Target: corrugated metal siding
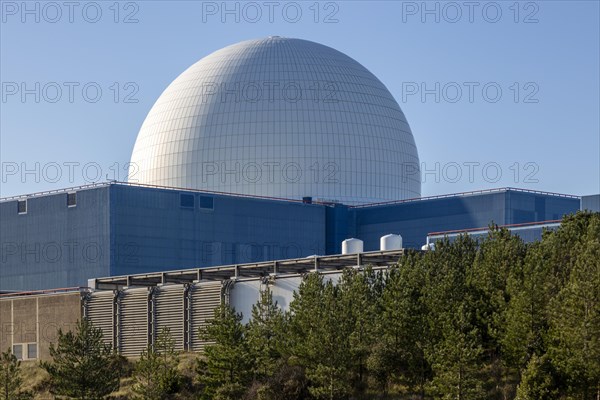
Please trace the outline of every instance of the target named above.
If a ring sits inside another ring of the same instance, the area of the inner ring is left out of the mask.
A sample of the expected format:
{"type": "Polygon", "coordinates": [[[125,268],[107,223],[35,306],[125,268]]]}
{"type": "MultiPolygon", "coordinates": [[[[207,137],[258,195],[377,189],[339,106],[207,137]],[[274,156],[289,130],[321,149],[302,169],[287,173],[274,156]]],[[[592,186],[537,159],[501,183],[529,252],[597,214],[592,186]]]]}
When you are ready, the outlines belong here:
{"type": "Polygon", "coordinates": [[[153,321],[149,321],[149,302],[148,300],[149,290],[145,288],[141,289],[132,289],[126,290],[120,293],[119,302],[119,349],[121,354],[128,356],[136,356],[146,349],[149,343],[149,324],[153,321]]]}
{"type": "Polygon", "coordinates": [[[126,289],[118,292],[116,306],[113,292],[92,292],[86,302],[86,315],[94,325],[101,328],[107,342],[116,347],[120,354],[127,356],[139,356],[158,336],[162,327],[168,327],[173,338],[177,350],[201,351],[206,343],[199,338],[198,334],[200,326],[205,326],[207,320],[213,318],[215,309],[221,304],[224,292],[222,282],[209,282],[189,286],[181,285],[172,285],[149,289],[145,288],[126,289]]]}
{"type": "Polygon", "coordinates": [[[200,327],[206,326],[206,321],[213,318],[215,308],[220,306],[222,299],[222,286],[221,282],[213,282],[205,284],[196,284],[190,288],[190,346],[192,351],[202,351],[207,342],[201,340],[198,334],[200,327]]]}
{"type": "Polygon", "coordinates": [[[94,326],[102,330],[104,341],[109,344],[114,348],[116,347],[116,328],[116,317],[114,305],[115,295],[113,292],[93,292],[87,297],[85,305],[86,308],[85,313],[86,317],[91,321],[94,326]]]}
{"type": "Polygon", "coordinates": [[[185,287],[180,284],[175,286],[167,286],[161,287],[155,292],[154,309],[154,337],[157,338],[160,332],[163,327],[168,327],[171,335],[175,342],[175,350],[185,350],[185,335],[187,331],[185,325],[187,318],[185,318],[185,296],[186,294],[185,287]]]}

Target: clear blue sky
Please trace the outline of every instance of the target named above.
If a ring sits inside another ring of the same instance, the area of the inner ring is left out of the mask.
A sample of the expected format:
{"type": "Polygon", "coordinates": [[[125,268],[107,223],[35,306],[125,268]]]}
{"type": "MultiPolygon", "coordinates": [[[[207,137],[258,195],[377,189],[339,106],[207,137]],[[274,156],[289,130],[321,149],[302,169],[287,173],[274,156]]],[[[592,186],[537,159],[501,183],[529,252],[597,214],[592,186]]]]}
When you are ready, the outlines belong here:
{"type": "Polygon", "coordinates": [[[423,168],[430,171],[423,180],[423,196],[508,186],[581,195],[600,192],[600,118],[599,5],[598,1],[475,2],[471,8],[463,2],[342,1],[338,2],[274,2],[271,16],[268,3],[227,2],[232,13],[226,14],[221,2],[171,1],[113,2],[76,2],[72,10],[59,1],[60,10],[43,2],[27,2],[28,12],[22,2],[2,1],[1,58],[2,103],[0,153],[3,171],[0,194],[7,196],[77,185],[105,177],[123,179],[136,135],[152,104],[171,81],[194,62],[220,48],[247,39],[273,35],[303,38],[332,46],[357,60],[377,75],[400,103],[414,134],[423,168]],[[102,98],[93,103],[96,88],[102,89],[102,98]],[[422,88],[432,91],[422,99],[422,88]],[[497,88],[503,92],[495,103],[497,88]],[[32,91],[22,97],[22,89],[32,91]]]}

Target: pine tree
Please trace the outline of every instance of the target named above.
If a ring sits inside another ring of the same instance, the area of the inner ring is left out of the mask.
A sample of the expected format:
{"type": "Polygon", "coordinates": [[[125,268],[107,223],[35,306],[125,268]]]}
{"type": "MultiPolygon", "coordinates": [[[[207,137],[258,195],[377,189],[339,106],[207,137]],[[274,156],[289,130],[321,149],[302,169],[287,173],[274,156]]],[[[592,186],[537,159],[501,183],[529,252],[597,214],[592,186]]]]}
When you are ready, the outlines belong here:
{"type": "Polygon", "coordinates": [[[518,271],[522,269],[526,253],[526,246],[520,237],[513,235],[506,229],[491,225],[487,235],[481,242],[472,266],[467,272],[467,282],[474,296],[478,326],[483,341],[482,345],[486,358],[490,360],[490,397],[499,399],[507,397],[504,392],[506,379],[515,379],[516,372],[508,368],[502,357],[501,341],[505,334],[506,328],[506,311],[508,307],[509,297],[507,291],[507,280],[512,271],[518,271]]]}
{"type": "Polygon", "coordinates": [[[521,269],[526,253],[526,247],[521,238],[512,234],[506,228],[498,228],[492,225],[489,229],[487,237],[481,242],[472,266],[468,271],[467,282],[475,291],[479,319],[487,345],[487,350],[497,355],[500,347],[498,340],[503,334],[505,327],[504,319],[508,301],[508,297],[506,291],[507,281],[511,271],[521,269]]]}
{"type": "Polygon", "coordinates": [[[477,241],[468,235],[461,235],[451,243],[447,240],[436,243],[436,251],[427,253],[422,259],[426,270],[426,300],[430,330],[433,346],[428,347],[426,356],[432,367],[433,378],[430,384],[431,391],[437,396],[450,399],[482,399],[486,397],[483,391],[483,377],[481,373],[485,365],[482,356],[482,341],[477,322],[475,296],[467,281],[467,274],[473,263],[477,249],[477,241]]]}
{"type": "Polygon", "coordinates": [[[143,351],[140,358],[135,364],[134,377],[135,382],[132,388],[133,392],[136,394],[135,399],[162,399],[164,395],[157,372],[160,367],[161,361],[161,356],[150,347],[143,351]]]}
{"type": "Polygon", "coordinates": [[[181,377],[177,368],[179,361],[179,354],[175,349],[175,344],[168,327],[163,327],[160,332],[155,344],[144,351],[135,366],[134,378],[135,382],[133,389],[139,399],[157,400],[169,398],[168,396],[177,392],[181,381],[181,377]]]}
{"type": "Polygon", "coordinates": [[[246,327],[241,323],[242,315],[238,313],[229,305],[223,304],[214,311],[214,316],[205,327],[201,328],[199,334],[202,340],[213,342],[205,347],[203,356],[198,363],[197,370],[202,388],[202,399],[239,399],[243,394],[252,377],[252,361],[249,354],[246,333],[246,327]]]}
{"type": "Polygon", "coordinates": [[[430,384],[433,393],[443,399],[463,400],[488,399],[483,387],[483,365],[481,356],[483,351],[478,330],[472,323],[473,317],[465,305],[461,304],[453,317],[443,325],[444,337],[434,348],[434,353],[430,355],[434,376],[430,384]]]}
{"type": "Polygon", "coordinates": [[[247,337],[250,355],[254,362],[254,379],[261,380],[272,376],[280,364],[281,360],[281,350],[283,346],[285,316],[274,301],[270,290],[267,288],[261,292],[258,302],[252,306],[252,318],[248,324],[247,337]]]}
{"type": "Polygon", "coordinates": [[[543,243],[535,243],[528,246],[528,250],[522,267],[512,270],[507,281],[507,292],[510,297],[505,316],[506,326],[504,335],[501,340],[503,352],[506,360],[510,365],[520,371],[524,369],[533,355],[542,356],[546,350],[545,339],[547,335],[548,325],[548,306],[551,299],[554,283],[551,267],[546,260],[543,243]]]}
{"type": "Polygon", "coordinates": [[[340,299],[340,311],[347,324],[350,331],[349,342],[350,348],[351,378],[355,391],[365,391],[367,384],[367,361],[371,353],[374,344],[376,340],[378,305],[376,290],[377,286],[377,280],[381,278],[371,268],[367,268],[363,271],[358,271],[354,269],[348,269],[344,271],[338,284],[340,299]]]}
{"type": "Polygon", "coordinates": [[[324,294],[324,284],[322,276],[318,274],[310,273],[304,277],[297,291],[294,292],[292,302],[290,303],[289,348],[290,355],[298,359],[304,364],[316,360],[316,350],[312,344],[319,340],[323,310],[322,306],[324,294]]]}
{"type": "Polygon", "coordinates": [[[53,362],[41,362],[42,367],[49,373],[52,387],[51,391],[57,395],[71,398],[91,400],[102,399],[119,388],[120,372],[120,361],[111,348],[103,340],[101,329],[94,327],[90,321],[84,319],[78,322],[75,330],[64,333],[59,329],[57,345],[51,344],[49,351],[53,362]]]}
{"type": "Polygon", "coordinates": [[[375,352],[376,359],[371,360],[372,368],[376,368],[379,380],[386,392],[390,377],[409,386],[412,390],[416,390],[422,399],[424,395],[424,385],[430,373],[430,367],[425,357],[427,347],[430,346],[426,306],[424,300],[425,278],[421,263],[421,257],[414,253],[410,253],[401,259],[398,265],[389,270],[385,276],[385,284],[381,298],[380,334],[378,336],[382,347],[375,352]]]}
{"type": "Polygon", "coordinates": [[[350,325],[340,306],[339,289],[330,281],[325,282],[320,274],[308,274],[294,294],[294,299],[290,305],[291,315],[290,327],[291,359],[303,367],[309,382],[309,392],[316,399],[340,399],[345,398],[350,394],[351,390],[348,377],[350,368],[349,343],[349,337],[351,333],[350,325]]]}
{"type": "Polygon", "coordinates": [[[306,367],[306,375],[310,381],[309,392],[317,399],[342,399],[347,398],[351,391],[351,386],[349,382],[350,358],[350,347],[349,338],[352,331],[347,315],[343,313],[340,304],[339,288],[330,281],[327,281],[324,286],[321,308],[322,306],[321,320],[316,322],[318,334],[311,337],[317,341],[311,343],[314,349],[315,363],[306,367]]]}
{"type": "Polygon", "coordinates": [[[516,400],[556,400],[561,398],[556,379],[557,373],[553,367],[547,355],[545,354],[541,356],[534,354],[529,361],[521,376],[521,381],[517,389],[516,400]]]}
{"type": "Polygon", "coordinates": [[[22,392],[21,387],[23,380],[21,374],[21,363],[9,348],[8,350],[0,355],[0,398],[6,400],[12,400],[27,399],[32,397],[31,394],[22,392]]]}
{"type": "Polygon", "coordinates": [[[579,243],[576,258],[568,281],[558,294],[553,300],[549,308],[550,324],[548,353],[554,366],[563,375],[568,377],[567,385],[569,394],[585,399],[595,399],[600,398],[600,214],[596,214],[592,219],[582,215],[578,217],[587,219],[587,232],[579,243]]]}

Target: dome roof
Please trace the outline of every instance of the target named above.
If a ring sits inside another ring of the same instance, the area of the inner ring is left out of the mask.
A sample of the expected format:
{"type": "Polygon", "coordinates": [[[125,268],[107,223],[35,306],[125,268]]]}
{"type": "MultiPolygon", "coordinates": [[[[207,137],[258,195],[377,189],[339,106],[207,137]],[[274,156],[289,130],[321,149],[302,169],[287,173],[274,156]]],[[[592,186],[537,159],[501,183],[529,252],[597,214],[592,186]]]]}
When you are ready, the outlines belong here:
{"type": "Polygon", "coordinates": [[[414,139],[403,112],[386,87],[362,65],[339,51],[310,41],[275,36],[237,43],[212,53],[191,66],[172,82],[155,103],[140,129],[131,158],[130,181],[146,184],[255,195],[297,199],[307,196],[353,204],[420,197],[419,159],[414,139]]]}

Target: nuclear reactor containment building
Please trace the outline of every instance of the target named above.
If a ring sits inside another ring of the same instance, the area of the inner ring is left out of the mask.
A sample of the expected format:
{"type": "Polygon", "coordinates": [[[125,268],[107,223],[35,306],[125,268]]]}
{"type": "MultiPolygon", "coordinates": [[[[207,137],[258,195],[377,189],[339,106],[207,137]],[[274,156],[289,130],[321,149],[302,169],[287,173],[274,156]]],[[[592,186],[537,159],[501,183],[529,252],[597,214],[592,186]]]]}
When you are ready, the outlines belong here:
{"type": "Polygon", "coordinates": [[[306,40],[269,37],[264,39],[246,41],[222,49],[200,60],[175,79],[158,99],[142,125],[131,157],[133,180],[145,184],[294,199],[309,197],[332,200],[350,205],[420,197],[420,176],[416,171],[403,175],[408,166],[419,168],[419,160],[414,139],[405,116],[389,91],[375,76],[355,60],[332,48],[306,40]]]}
{"type": "MultiPolygon", "coordinates": [[[[482,229],[492,222],[508,226],[528,240],[539,238],[542,226],[553,227],[563,215],[582,209],[581,197],[508,188],[422,198],[417,146],[405,115],[384,84],[358,62],[336,50],[312,41],[275,37],[241,42],[210,54],[186,70],[169,85],[151,109],[140,130],[132,154],[128,182],[109,182],[62,190],[5,198],[0,201],[0,291],[33,290],[87,285],[88,279],[114,276],[340,253],[341,240],[353,237],[363,240],[365,251],[378,250],[380,237],[390,233],[401,234],[405,248],[420,248],[427,241],[469,229],[482,229]]],[[[583,204],[597,204],[595,198],[583,204]]]]}

